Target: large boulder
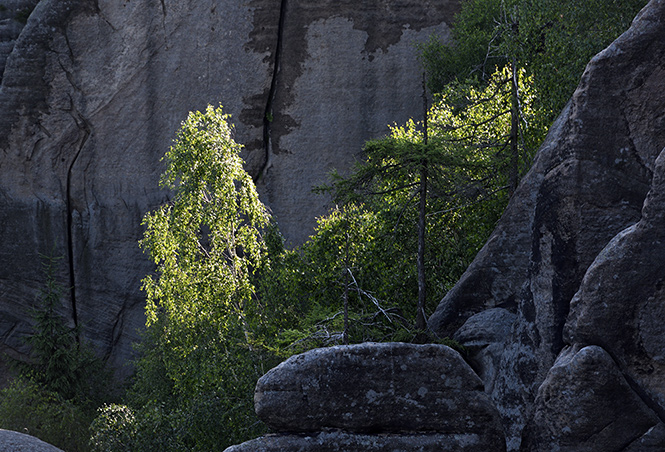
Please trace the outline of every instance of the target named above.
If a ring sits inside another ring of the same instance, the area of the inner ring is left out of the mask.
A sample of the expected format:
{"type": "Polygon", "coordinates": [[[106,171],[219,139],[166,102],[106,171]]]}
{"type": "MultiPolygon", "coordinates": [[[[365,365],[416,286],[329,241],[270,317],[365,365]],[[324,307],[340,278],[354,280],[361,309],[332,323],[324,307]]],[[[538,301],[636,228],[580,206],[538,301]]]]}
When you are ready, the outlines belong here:
{"type": "Polygon", "coordinates": [[[535,412],[526,430],[522,450],[530,452],[598,452],[626,451],[648,438],[657,449],[642,448],[634,449],[644,452],[651,450],[665,450],[665,425],[631,387],[610,355],[599,346],[577,347],[567,347],[558,358],[538,392],[535,412]]]}
{"type": "MultiPolygon", "coordinates": [[[[453,336],[468,321],[484,311],[500,308],[515,314],[506,339],[497,341],[493,327],[477,328],[487,332],[487,337],[469,336],[470,343],[502,344],[491,352],[477,348],[471,357],[481,374],[492,379],[484,382],[501,413],[507,429],[509,451],[519,449],[523,428],[534,412],[537,392],[564,346],[599,344],[599,338],[622,337],[621,342],[638,344],[642,342],[633,329],[619,326],[623,313],[637,308],[625,307],[610,316],[616,323],[595,321],[582,328],[563,330],[570,312],[598,312],[590,316],[576,316],[578,322],[603,314],[610,307],[600,295],[589,302],[571,302],[592,264],[613,238],[643,218],[642,208],[656,170],[656,159],[665,145],[665,26],[665,1],[652,0],[637,17],[630,29],[590,62],[572,99],[552,127],[529,172],[520,185],[493,234],[459,282],[444,298],[429,321],[430,327],[442,336],[453,336]]],[[[616,272],[615,284],[604,278],[594,280],[606,295],[621,286],[625,306],[632,306],[643,296],[658,296],[653,281],[648,288],[642,288],[642,277],[633,278],[635,272],[616,272]]],[[[631,317],[645,323],[660,313],[658,304],[646,304],[641,314],[631,317]]],[[[641,354],[630,365],[646,365],[645,373],[659,366],[641,354]]],[[[641,268],[637,251],[622,268],[641,268]]],[[[631,369],[602,342],[603,346],[616,360],[622,372],[631,369]]],[[[652,279],[662,266],[655,264],[647,277],[652,279]]],[[[640,390],[648,391],[650,384],[640,382],[640,390]]],[[[661,356],[653,349],[647,356],[661,356]]],[[[658,327],[650,329],[658,336],[658,327]]],[[[589,285],[585,293],[595,290],[589,285]]],[[[637,382],[639,371],[633,377],[637,382]]]]}
{"type": "Polygon", "coordinates": [[[230,448],[227,452],[272,451],[383,451],[409,450],[430,451],[446,450],[484,452],[505,451],[505,440],[498,412],[483,389],[482,382],[457,352],[446,346],[433,344],[421,345],[398,343],[365,343],[312,350],[290,358],[264,375],[257,384],[255,394],[255,412],[272,430],[282,434],[270,435],[230,448]]]}
{"type": "Polygon", "coordinates": [[[312,186],[324,182],[331,167],[348,168],[365,140],[387,133],[387,125],[421,114],[421,74],[414,45],[435,33],[446,38],[459,1],[367,1],[360,6],[354,1],[255,0],[203,2],[194,0],[85,1],[81,0],[7,0],[0,16],[0,156],[0,295],[0,350],[20,358],[26,351],[21,338],[30,331],[29,311],[44,280],[40,254],[62,257],[55,276],[65,289],[62,313],[117,369],[130,358],[131,346],[144,322],[140,279],[153,269],[138,247],[142,215],[169,199],[158,186],[162,157],[188,111],[222,103],[236,125],[236,140],[246,145],[247,168],[257,180],[264,202],[269,203],[290,243],[301,243],[312,231],[316,215],[323,213],[328,201],[311,193],[312,186]],[[25,24],[14,19],[16,11],[30,11],[36,5],[25,24]]]}
{"type": "Polygon", "coordinates": [[[268,435],[228,448],[225,452],[363,452],[440,452],[444,451],[465,452],[487,452],[503,450],[484,443],[476,434],[468,434],[450,435],[433,433],[423,434],[384,434],[378,435],[351,433],[340,431],[330,431],[298,435],[278,434],[268,435]]]}
{"type": "Polygon", "coordinates": [[[267,373],[258,382],[255,394],[255,409],[260,419],[276,431],[315,431],[332,428],[361,432],[429,431],[449,433],[482,433],[494,436],[498,434],[496,412],[483,390],[482,382],[456,351],[441,345],[417,345],[398,343],[366,343],[353,346],[340,346],[318,349],[292,357],[267,373]]]}

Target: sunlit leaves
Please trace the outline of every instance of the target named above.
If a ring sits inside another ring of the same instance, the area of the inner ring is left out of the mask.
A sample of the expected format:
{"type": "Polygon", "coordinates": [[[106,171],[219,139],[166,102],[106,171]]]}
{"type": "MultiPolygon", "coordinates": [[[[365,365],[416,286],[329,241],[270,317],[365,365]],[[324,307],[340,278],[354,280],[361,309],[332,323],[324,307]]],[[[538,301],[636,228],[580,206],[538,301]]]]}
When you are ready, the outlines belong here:
{"type": "Polygon", "coordinates": [[[423,64],[427,72],[430,88],[435,92],[443,91],[448,83],[454,80],[464,81],[471,80],[485,82],[496,67],[502,67],[515,59],[534,79],[536,101],[550,123],[559,113],[572,94],[588,61],[630,26],[631,21],[647,1],[643,0],[593,0],[582,2],[571,0],[465,0],[455,20],[452,32],[454,40],[453,45],[445,45],[435,36],[421,48],[423,64]]]}
{"type": "MultiPolygon", "coordinates": [[[[392,127],[389,136],[366,143],[363,160],[347,178],[335,174],[332,185],[327,188],[341,206],[319,221],[316,233],[302,248],[304,275],[296,287],[318,306],[308,321],[323,341],[326,334],[341,329],[340,308],[343,294],[345,266],[350,267],[356,284],[366,292],[351,291],[352,320],[367,324],[363,331],[352,332],[352,340],[406,339],[402,333],[413,327],[418,290],[416,264],[418,210],[417,206],[422,164],[426,163],[428,170],[427,224],[425,261],[427,285],[427,309],[431,311],[457,280],[490,234],[508,199],[512,92],[510,82],[511,72],[509,67],[494,71],[487,84],[452,82],[438,95],[428,114],[428,143],[424,142],[423,124],[412,120],[392,127]],[[371,312],[373,321],[359,319],[371,312]],[[384,311],[393,317],[394,322],[386,321],[384,311]],[[370,296],[379,302],[383,311],[377,308],[370,296]]],[[[520,132],[517,137],[521,171],[525,172],[544,132],[533,106],[533,80],[523,71],[519,72],[520,132]]]]}
{"type": "MultiPolygon", "coordinates": [[[[148,331],[135,387],[136,398],[142,405],[161,404],[194,419],[185,429],[203,429],[206,433],[196,437],[190,431],[183,440],[186,444],[213,444],[217,447],[240,433],[240,425],[224,412],[234,412],[237,420],[245,410],[251,413],[251,401],[248,396],[262,370],[262,351],[253,349],[252,338],[260,309],[254,293],[254,274],[264,261],[266,250],[262,235],[269,222],[269,215],[260,201],[251,177],[245,172],[240,154],[242,147],[233,140],[233,130],[221,108],[208,107],[204,112],[192,112],[183,123],[172,146],[165,156],[166,170],[159,182],[172,193],[171,201],[145,216],[143,223],[146,229],[141,245],[155,263],[157,270],[142,281],[147,297],[146,311],[148,331]],[[194,422],[196,407],[205,400],[217,400],[214,406],[220,413],[213,424],[204,426],[194,422]]],[[[147,415],[145,410],[139,410],[137,415],[147,415]]]]}
{"type": "Polygon", "coordinates": [[[161,309],[170,323],[192,326],[203,318],[223,324],[227,318],[242,316],[243,303],[251,298],[250,276],[261,255],[260,229],[268,223],[268,216],[258,197],[252,180],[242,167],[241,148],[232,138],[232,130],[222,110],[209,107],[205,113],[197,112],[191,113],[180,129],[174,144],[164,158],[167,163],[167,169],[161,180],[162,185],[173,190],[173,201],[145,216],[146,233],[140,245],[148,251],[157,265],[157,276],[144,279],[144,287],[148,295],[148,320],[153,323],[161,309]]]}

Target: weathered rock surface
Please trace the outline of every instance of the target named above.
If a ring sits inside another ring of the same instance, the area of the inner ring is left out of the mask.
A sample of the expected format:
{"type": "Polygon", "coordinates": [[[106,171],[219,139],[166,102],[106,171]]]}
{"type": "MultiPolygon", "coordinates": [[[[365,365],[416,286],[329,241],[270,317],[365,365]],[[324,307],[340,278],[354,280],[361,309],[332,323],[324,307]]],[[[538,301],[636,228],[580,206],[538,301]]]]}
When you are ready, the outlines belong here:
{"type": "Polygon", "coordinates": [[[665,295],[663,291],[665,274],[665,149],[656,161],[652,185],[644,204],[641,220],[618,234],[602,251],[588,269],[579,289],[571,301],[571,309],[564,330],[564,338],[576,349],[583,344],[598,344],[583,349],[570,360],[574,351],[564,351],[540,388],[534,417],[530,423],[525,450],[587,450],[591,451],[626,450],[644,451],[665,449],[665,371],[663,355],[665,348],[665,295]],[[563,392],[567,396],[556,399],[551,395],[563,392]]]}
{"type": "MultiPolygon", "coordinates": [[[[538,393],[535,413],[528,426],[522,447],[523,451],[538,452],[553,451],[596,452],[624,451],[630,445],[635,444],[647,434],[662,431],[665,426],[656,415],[632,389],[609,354],[599,346],[588,346],[581,349],[571,347],[564,350],[550,370],[538,393]]],[[[659,435],[658,450],[665,450],[665,437],[659,435]]]]}
{"type": "Polygon", "coordinates": [[[651,189],[644,203],[641,220],[617,235],[604,249],[589,268],[578,291],[571,302],[571,309],[564,332],[567,343],[575,344],[596,344],[603,347],[618,363],[629,379],[639,386],[654,408],[665,420],[665,149],[657,160],[651,189]]]}
{"type": "Polygon", "coordinates": [[[270,435],[230,448],[228,452],[253,451],[435,451],[445,450],[466,451],[505,451],[505,442],[501,422],[496,409],[483,390],[482,382],[457,352],[443,345],[419,345],[399,343],[367,343],[312,350],[290,358],[264,375],[258,382],[255,393],[255,408],[258,416],[272,429],[283,434],[270,435]]]}
{"type": "Polygon", "coordinates": [[[28,312],[43,281],[40,253],[63,257],[56,275],[64,287],[71,288],[63,312],[118,369],[129,357],[132,343],[143,323],[143,296],[139,290],[141,278],[152,268],[137,246],[143,215],[169,197],[158,189],[158,178],[163,169],[160,159],[188,111],[202,109],[208,104],[222,104],[236,125],[236,140],[247,145],[247,168],[258,179],[264,200],[270,204],[290,242],[298,243],[310,234],[315,215],[322,213],[327,201],[310,193],[311,186],[323,182],[330,168],[349,165],[365,140],[387,132],[387,124],[421,114],[420,75],[413,45],[435,32],[445,37],[458,1],[373,0],[368,2],[340,1],[309,2],[301,0],[224,0],[216,2],[159,0],[108,1],[64,0],[7,0],[8,13],[37,4],[24,26],[0,13],[0,54],[4,60],[0,93],[0,311],[0,350],[20,357],[26,352],[21,339],[30,329],[28,312]]]}
{"type": "Polygon", "coordinates": [[[0,10],[0,82],[1,82],[7,57],[12,51],[17,39],[25,24],[29,15],[36,5],[39,0],[4,0],[1,5],[0,10]]]}
{"type": "Polygon", "coordinates": [[[0,452],[64,452],[61,450],[32,436],[17,432],[0,429],[0,452]]]}
{"type": "Polygon", "coordinates": [[[492,308],[474,315],[469,318],[460,329],[455,332],[453,339],[464,345],[466,351],[469,357],[470,362],[484,383],[486,392],[491,393],[500,368],[500,357],[510,337],[512,328],[517,316],[508,310],[501,308],[492,308]]]}
{"type": "Polygon", "coordinates": [[[363,432],[435,431],[449,433],[492,433],[491,425],[496,427],[495,411],[483,390],[482,382],[456,351],[445,346],[392,343],[369,343],[352,346],[339,346],[314,350],[292,357],[267,373],[258,382],[255,394],[255,408],[260,419],[276,431],[315,431],[332,428],[363,432]]]}
{"type": "MultiPolygon", "coordinates": [[[[637,232],[648,227],[645,219],[653,196],[647,197],[657,167],[656,160],[665,143],[665,1],[652,0],[625,33],[590,62],[573,97],[552,128],[528,175],[523,180],[492,236],[457,285],[445,297],[430,320],[430,326],[441,335],[455,335],[468,344],[497,343],[492,327],[475,327],[488,337],[465,336],[463,325],[480,313],[501,307],[516,316],[505,344],[490,351],[488,347],[476,348],[471,357],[501,413],[507,429],[509,450],[519,450],[523,427],[534,414],[536,394],[564,346],[600,345],[614,358],[621,374],[630,381],[632,390],[646,394],[650,410],[662,410],[663,374],[657,357],[664,334],[654,319],[661,317],[659,280],[663,275],[659,233],[650,238],[637,232]],[[605,256],[622,254],[623,263],[609,265],[605,256]],[[622,243],[645,241],[630,251],[622,243]],[[602,272],[592,269],[599,266],[606,267],[602,272]]],[[[610,450],[623,450],[617,441],[610,450]]]]}
{"type": "Polygon", "coordinates": [[[387,125],[400,120],[422,116],[422,102],[419,92],[423,80],[414,45],[426,41],[433,31],[447,39],[449,32],[446,22],[451,21],[459,6],[459,0],[374,0],[360,3],[356,0],[283,0],[282,41],[279,50],[280,57],[267,109],[270,113],[268,155],[262,162],[265,175],[258,187],[278,218],[281,227],[292,244],[302,242],[311,234],[315,215],[321,214],[324,200],[311,194],[312,187],[327,181],[327,175],[334,168],[346,171],[368,138],[381,136],[387,132],[387,125]]]}

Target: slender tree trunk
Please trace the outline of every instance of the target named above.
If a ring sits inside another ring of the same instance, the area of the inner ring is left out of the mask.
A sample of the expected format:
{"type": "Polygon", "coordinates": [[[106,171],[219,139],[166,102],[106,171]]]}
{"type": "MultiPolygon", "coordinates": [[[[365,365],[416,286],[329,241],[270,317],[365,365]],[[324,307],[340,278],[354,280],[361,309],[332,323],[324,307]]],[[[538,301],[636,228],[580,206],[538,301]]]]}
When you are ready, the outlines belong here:
{"type": "MultiPolygon", "coordinates": [[[[420,170],[420,197],[419,212],[418,235],[418,250],[417,259],[418,281],[418,302],[416,320],[416,329],[422,331],[427,328],[425,311],[426,293],[425,253],[426,214],[428,169],[427,158],[423,157],[420,170]]],[[[426,84],[425,76],[423,73],[423,103],[424,111],[423,134],[423,141],[424,149],[427,149],[428,139],[428,110],[426,84]]]]}
{"type": "MultiPolygon", "coordinates": [[[[349,343],[348,336],[349,325],[348,306],[349,280],[349,259],[348,255],[349,241],[349,234],[347,229],[346,236],[345,249],[344,278],[344,321],[343,342],[345,345],[349,343]]],[[[348,229],[348,223],[347,226],[348,229]]]]}
{"type": "MultiPolygon", "coordinates": [[[[519,134],[519,119],[520,115],[519,104],[519,74],[517,60],[517,56],[513,56],[512,66],[511,89],[511,99],[512,103],[511,110],[511,132],[510,136],[511,146],[510,185],[510,195],[512,196],[517,188],[519,180],[519,148],[518,144],[519,134]]],[[[512,38],[516,43],[518,39],[519,29],[519,24],[516,12],[512,22],[512,38]]]]}
{"type": "Polygon", "coordinates": [[[418,303],[416,321],[416,328],[423,332],[426,328],[425,307],[426,295],[425,260],[425,242],[426,220],[426,207],[427,185],[428,170],[426,160],[421,163],[420,182],[420,198],[419,213],[418,236],[418,253],[417,258],[418,280],[418,303]]]}
{"type": "Polygon", "coordinates": [[[511,132],[510,136],[511,146],[510,184],[510,196],[514,193],[517,188],[519,177],[519,170],[518,166],[519,156],[518,138],[519,128],[519,120],[518,75],[516,59],[514,59],[512,65],[511,90],[511,98],[512,102],[511,115],[511,132]]]}

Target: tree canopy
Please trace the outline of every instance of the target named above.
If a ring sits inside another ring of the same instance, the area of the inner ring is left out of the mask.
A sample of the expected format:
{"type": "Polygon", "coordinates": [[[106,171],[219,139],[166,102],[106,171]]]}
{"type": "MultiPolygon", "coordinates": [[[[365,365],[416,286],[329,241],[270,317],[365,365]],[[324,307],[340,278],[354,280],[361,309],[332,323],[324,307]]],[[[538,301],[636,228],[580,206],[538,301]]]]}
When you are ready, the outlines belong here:
{"type": "Polygon", "coordinates": [[[163,159],[167,165],[160,184],[172,192],[172,200],[144,217],[145,233],[140,245],[151,255],[157,271],[143,280],[143,287],[147,296],[147,330],[129,403],[136,409],[135,414],[114,406],[107,408],[98,424],[102,430],[109,429],[108,435],[98,435],[99,450],[116,440],[112,429],[118,419],[133,419],[132,450],[217,450],[263,430],[254,415],[251,396],[256,379],[275,362],[273,356],[262,347],[257,335],[268,309],[256,296],[253,281],[255,272],[263,265],[267,250],[262,235],[270,220],[267,210],[259,200],[253,181],[244,169],[240,153],[242,147],[234,141],[232,127],[222,109],[210,106],[203,112],[192,112],[177,133],[174,143],[163,159]]]}

